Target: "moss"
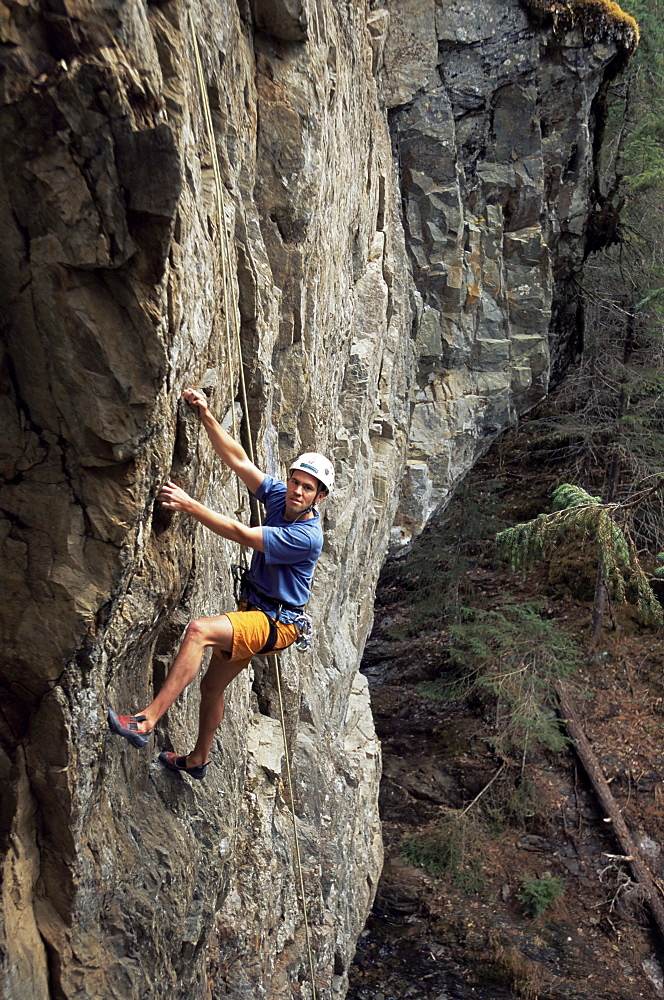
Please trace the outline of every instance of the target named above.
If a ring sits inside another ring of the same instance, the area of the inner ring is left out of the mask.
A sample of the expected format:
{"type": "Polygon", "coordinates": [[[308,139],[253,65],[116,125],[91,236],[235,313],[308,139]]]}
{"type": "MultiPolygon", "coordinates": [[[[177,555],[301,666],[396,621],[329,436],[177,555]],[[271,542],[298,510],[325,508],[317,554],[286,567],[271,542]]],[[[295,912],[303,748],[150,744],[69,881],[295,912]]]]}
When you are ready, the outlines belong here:
{"type": "Polygon", "coordinates": [[[560,31],[567,31],[578,28],[582,30],[584,41],[588,43],[609,39],[614,41],[629,52],[633,52],[639,43],[639,28],[635,19],[621,9],[619,5],[611,0],[522,0],[530,13],[541,19],[551,18],[556,29],[560,31]]]}

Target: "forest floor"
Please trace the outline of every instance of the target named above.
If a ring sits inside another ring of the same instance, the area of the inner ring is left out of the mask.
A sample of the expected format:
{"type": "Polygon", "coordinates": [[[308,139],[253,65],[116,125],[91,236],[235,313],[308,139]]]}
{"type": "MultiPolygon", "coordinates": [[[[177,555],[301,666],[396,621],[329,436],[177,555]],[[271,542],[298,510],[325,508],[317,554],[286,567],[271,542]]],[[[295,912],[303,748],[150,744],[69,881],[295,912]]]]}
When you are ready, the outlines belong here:
{"type": "MultiPolygon", "coordinates": [[[[623,816],[655,878],[664,886],[664,753],[664,632],[638,625],[634,607],[614,604],[599,646],[587,651],[595,567],[571,548],[555,565],[539,566],[523,580],[507,570],[492,542],[495,531],[550,509],[551,492],[565,471],[542,463],[523,431],[506,435],[474,469],[446,512],[427,528],[408,556],[384,570],[377,599],[375,625],[362,667],[369,681],[376,727],[382,743],[384,769],[380,797],[386,860],[372,914],[360,940],[350,978],[349,1000],[500,1000],[628,1000],[664,998],[661,964],[664,946],[650,925],[642,894],[570,744],[558,751],[508,730],[515,711],[481,690],[437,700],[423,694],[422,685],[450,671],[449,647],[455,638],[439,616],[450,601],[489,613],[503,609],[506,599],[522,607],[536,601],[541,615],[581,648],[580,664],[563,680],[623,816]],[[536,917],[527,910],[557,894],[536,917]]],[[[550,720],[556,728],[555,699],[551,696],[550,720]]]]}

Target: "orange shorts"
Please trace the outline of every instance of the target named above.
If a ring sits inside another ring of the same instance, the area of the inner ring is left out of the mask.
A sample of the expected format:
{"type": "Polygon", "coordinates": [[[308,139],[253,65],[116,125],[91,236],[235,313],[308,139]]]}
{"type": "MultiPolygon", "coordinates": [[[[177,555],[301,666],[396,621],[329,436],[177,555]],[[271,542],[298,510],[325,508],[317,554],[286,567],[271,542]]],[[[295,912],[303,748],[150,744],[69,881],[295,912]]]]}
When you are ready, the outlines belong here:
{"type": "MultiPolygon", "coordinates": [[[[240,610],[226,613],[233,627],[233,643],[232,652],[227,655],[229,662],[252,659],[264,647],[268,640],[270,633],[270,622],[263,611],[254,609],[247,611],[240,606],[240,610]]],[[[298,637],[298,631],[295,625],[276,621],[277,639],[272,652],[277,652],[290,646],[298,637]]]]}

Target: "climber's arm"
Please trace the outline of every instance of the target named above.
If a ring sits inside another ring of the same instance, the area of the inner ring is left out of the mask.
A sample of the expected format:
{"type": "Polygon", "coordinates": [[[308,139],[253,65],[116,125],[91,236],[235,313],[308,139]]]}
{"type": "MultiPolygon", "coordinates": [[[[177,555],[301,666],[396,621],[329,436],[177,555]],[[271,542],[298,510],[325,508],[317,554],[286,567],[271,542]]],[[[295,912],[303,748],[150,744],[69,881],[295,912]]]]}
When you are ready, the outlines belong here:
{"type": "Polygon", "coordinates": [[[192,516],[206,527],[223,537],[243,545],[264,552],[263,531],[261,527],[249,527],[238,521],[212,510],[190,496],[181,487],[169,480],[161,489],[157,499],[167,509],[186,513],[192,516]]]}
{"type": "Polygon", "coordinates": [[[251,493],[255,492],[263,482],[265,475],[249,458],[245,450],[231,435],[226,432],[208,408],[207,399],[204,393],[198,390],[187,388],[183,390],[183,396],[188,403],[198,408],[201,420],[216,452],[225,464],[229,466],[240,478],[245,484],[251,493]]]}

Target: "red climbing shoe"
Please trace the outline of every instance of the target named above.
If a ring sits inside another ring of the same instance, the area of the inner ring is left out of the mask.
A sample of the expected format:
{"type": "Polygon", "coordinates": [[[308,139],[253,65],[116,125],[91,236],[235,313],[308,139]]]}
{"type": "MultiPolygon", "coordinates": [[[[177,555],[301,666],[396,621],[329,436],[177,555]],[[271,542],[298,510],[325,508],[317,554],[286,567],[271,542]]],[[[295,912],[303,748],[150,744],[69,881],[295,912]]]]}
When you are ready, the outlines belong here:
{"type": "Polygon", "coordinates": [[[145,721],[146,717],[142,715],[134,717],[130,716],[118,716],[110,707],[108,710],[108,725],[112,732],[125,738],[136,748],[143,748],[147,743],[151,734],[138,732],[138,723],[145,721]]]}
{"type": "Polygon", "coordinates": [[[174,753],[168,752],[161,752],[158,759],[164,766],[173,771],[182,773],[186,773],[191,777],[200,780],[205,779],[208,764],[199,765],[191,767],[186,767],[186,756],[179,756],[174,753]]]}

